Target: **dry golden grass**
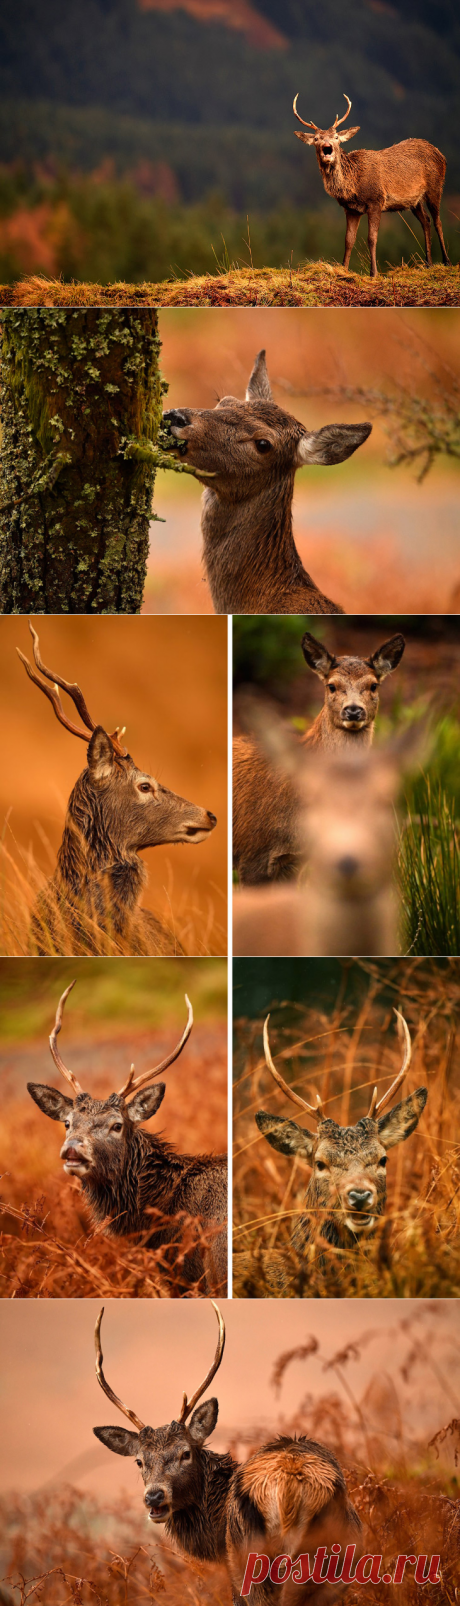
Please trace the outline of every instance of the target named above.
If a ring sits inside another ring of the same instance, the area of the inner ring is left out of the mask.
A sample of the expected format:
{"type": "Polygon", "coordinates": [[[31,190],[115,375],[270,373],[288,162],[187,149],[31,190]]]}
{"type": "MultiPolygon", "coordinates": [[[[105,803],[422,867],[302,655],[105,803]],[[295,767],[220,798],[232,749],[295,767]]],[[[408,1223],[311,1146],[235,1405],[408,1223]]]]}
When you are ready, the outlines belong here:
{"type": "MultiPolygon", "coordinates": [[[[289,1243],[296,1216],[304,1213],[303,1203],[310,1173],[307,1163],[276,1154],[255,1128],[254,1112],[263,1109],[296,1118],[292,1104],[274,1088],[261,1049],[262,1021],[236,1021],[234,1112],[235,1122],[234,1197],[234,1292],[237,1297],[457,1298],[460,1294],[460,1048],[456,1038],[459,991],[458,965],[437,971],[416,960],[395,971],[392,984],[395,1004],[405,1012],[413,1039],[413,1058],[407,1081],[407,1092],[425,1084],[429,1091],[427,1107],[413,1136],[389,1155],[387,1210],[367,1246],[349,1251],[326,1245],[321,1235],[321,1210],[310,1213],[311,1240],[303,1257],[294,1252],[289,1243]]],[[[368,963],[369,990],[356,1019],[339,1002],[330,1017],[320,1010],[298,1008],[295,1026],[283,1024],[282,1006],[274,1009],[271,1020],[271,1046],[282,1075],[312,1103],[314,1090],[320,1091],[329,1115],[342,1125],[353,1123],[365,1113],[375,1080],[383,1092],[398,1071],[401,1057],[392,1026],[392,1010],[376,999],[381,982],[377,966],[368,963]]]]}
{"type": "Polygon", "coordinates": [[[342,306],[346,307],[369,306],[413,307],[460,306],[459,268],[437,265],[430,270],[417,266],[402,266],[372,279],[324,262],[319,262],[297,269],[234,269],[220,274],[190,275],[187,279],[138,284],[118,283],[99,285],[76,281],[68,283],[34,274],[12,285],[0,286],[0,306],[88,306],[92,305],[177,306],[342,306]]]}

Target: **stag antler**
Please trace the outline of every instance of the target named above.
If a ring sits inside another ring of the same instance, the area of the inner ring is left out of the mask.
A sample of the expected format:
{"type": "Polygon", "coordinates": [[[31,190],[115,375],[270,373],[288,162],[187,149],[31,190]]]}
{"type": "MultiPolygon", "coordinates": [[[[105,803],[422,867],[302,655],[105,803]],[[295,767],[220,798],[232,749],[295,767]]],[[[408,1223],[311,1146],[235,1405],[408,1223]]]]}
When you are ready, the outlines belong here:
{"type": "MultiPolygon", "coordinates": [[[[29,619],[29,627],[33,642],[33,653],[35,664],[40,673],[53,683],[52,689],[35,673],[29,661],[19,648],[18,655],[25,668],[27,675],[49,700],[60,723],[70,732],[87,743],[96,726],[90,715],[82,692],[77,683],[70,683],[46,667],[40,656],[38,635],[29,619]],[[86,729],[81,729],[67,718],[59,694],[59,687],[69,695],[82,719],[86,729]]],[[[127,749],[121,747],[118,739],[119,729],[118,725],[113,733],[107,733],[117,756],[123,758],[127,757],[127,749]]]]}
{"type": "Polygon", "coordinates": [[[221,1363],[225,1345],[225,1323],[217,1303],[211,1300],[217,1318],[219,1329],[217,1345],[213,1363],[204,1380],[188,1402],[185,1392],[179,1419],[180,1423],[184,1423],[199,1400],[203,1395],[214,1377],[221,1363]]]}
{"type": "Polygon", "coordinates": [[[147,1086],[178,1058],[191,1033],[194,1018],[192,1005],[186,994],[185,999],[188,1009],[188,1020],[180,1041],[174,1050],[156,1068],[148,1070],[134,1079],[134,1065],[131,1066],[128,1078],[119,1092],[119,1097],[127,1098],[127,1093],[131,1094],[147,1086]]]}
{"type": "Polygon", "coordinates": [[[279,1086],[292,1101],[298,1106],[317,1117],[318,1121],[324,1120],[324,1113],[322,1101],[318,1093],[316,1096],[317,1104],[313,1106],[296,1094],[283,1079],[274,1064],[270,1050],[268,1032],[268,1023],[271,1015],[268,1015],[265,1021],[263,1031],[263,1038],[265,1057],[267,1065],[272,1075],[279,1086]]]}
{"type": "Polygon", "coordinates": [[[65,1065],[59,1053],[57,1046],[57,1038],[62,1026],[63,1011],[68,996],[75,984],[75,979],[67,988],[61,997],[57,1007],[54,1027],[49,1039],[51,1053],[57,1068],[68,1082],[71,1086],[76,1094],[81,1094],[83,1090],[74,1075],[65,1065]]]}
{"type": "Polygon", "coordinates": [[[316,131],[319,131],[318,126],[312,122],[305,122],[300,116],[297,110],[298,91],[295,97],[293,103],[293,109],[294,113],[298,119],[303,125],[316,131]]]}
{"type": "Polygon", "coordinates": [[[331,126],[335,129],[346,120],[350,113],[352,104],[348,96],[344,93],[344,97],[347,102],[347,110],[340,119],[337,114],[333,125],[331,126]]]}
{"type": "Polygon", "coordinates": [[[102,1389],[113,1404],[117,1406],[120,1410],[133,1424],[140,1431],[146,1426],[116,1395],[108,1384],[104,1375],[103,1368],[103,1356],[100,1336],[102,1319],[104,1312],[104,1307],[102,1307],[95,1326],[96,1372],[97,1378],[102,1389]]]}
{"type": "Polygon", "coordinates": [[[407,1024],[401,1012],[395,1009],[394,1012],[400,1025],[398,1029],[404,1038],[404,1052],[402,1068],[388,1090],[377,1104],[377,1087],[374,1087],[368,1116],[374,1119],[381,1114],[385,1105],[389,1103],[394,1094],[401,1085],[411,1060],[411,1038],[407,1024]]]}

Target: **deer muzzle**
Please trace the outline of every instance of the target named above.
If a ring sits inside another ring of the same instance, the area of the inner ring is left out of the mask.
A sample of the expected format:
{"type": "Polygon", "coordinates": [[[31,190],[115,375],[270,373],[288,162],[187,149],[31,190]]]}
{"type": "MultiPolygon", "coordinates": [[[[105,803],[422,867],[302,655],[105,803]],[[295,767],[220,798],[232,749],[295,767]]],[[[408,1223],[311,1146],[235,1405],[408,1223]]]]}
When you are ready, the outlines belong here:
{"type": "Polygon", "coordinates": [[[89,1162],[80,1147],[72,1141],[65,1142],[60,1152],[60,1156],[64,1162],[64,1169],[67,1174],[72,1175],[80,1175],[86,1172],[89,1166],[89,1162]]]}
{"type": "Polygon", "coordinates": [[[355,1185],[348,1188],[345,1193],[344,1202],[346,1213],[346,1226],[356,1234],[362,1231],[373,1227],[377,1201],[374,1188],[370,1186],[364,1186],[360,1187],[355,1185]]]}
{"type": "Polygon", "coordinates": [[[148,1511],[149,1519],[154,1522],[164,1522],[169,1514],[170,1508],[170,1503],[163,1488],[157,1487],[145,1490],[145,1501],[148,1511]]]}
{"type": "Polygon", "coordinates": [[[362,705],[353,704],[345,706],[342,710],[341,715],[342,722],[348,727],[359,728],[366,722],[366,711],[362,705]]]}

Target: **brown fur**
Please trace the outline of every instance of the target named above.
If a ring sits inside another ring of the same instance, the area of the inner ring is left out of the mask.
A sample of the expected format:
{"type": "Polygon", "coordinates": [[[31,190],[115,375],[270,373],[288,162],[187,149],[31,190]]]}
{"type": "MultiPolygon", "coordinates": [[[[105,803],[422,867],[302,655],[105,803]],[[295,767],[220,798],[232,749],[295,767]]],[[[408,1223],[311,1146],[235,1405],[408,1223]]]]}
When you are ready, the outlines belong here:
{"type": "Polygon", "coordinates": [[[386,212],[411,210],[421,224],[424,235],[426,263],[432,267],[430,213],[438,236],[444,265],[449,263],[440,216],[440,206],[446,170],[446,160],[437,148],[423,139],[407,139],[382,151],[359,150],[345,154],[340,146],[359,131],[358,127],[339,131],[335,124],[327,130],[316,129],[312,134],[296,130],[296,137],[315,148],[319,167],[326,193],[337,200],[346,212],[346,239],[343,266],[348,269],[361,215],[368,214],[368,238],[372,277],[377,275],[376,247],[381,216],[386,212]]]}
{"type": "MultiPolygon", "coordinates": [[[[263,882],[288,879],[297,873],[303,860],[298,824],[299,795],[291,778],[270,766],[255,742],[239,736],[233,744],[233,853],[241,884],[254,885],[263,882]]],[[[316,749],[335,755],[361,753],[371,745],[379,702],[379,688],[384,678],[395,669],[402,656],[405,644],[403,635],[396,635],[365,659],[347,656],[335,657],[307,631],[302,640],[302,648],[307,664],[322,680],[324,688],[323,707],[301,740],[301,745],[310,750],[316,749]]]]}
{"type": "Polygon", "coordinates": [[[292,528],[292,501],[296,469],[304,464],[333,465],[350,456],[370,434],[371,424],[329,425],[314,434],[273,402],[263,351],[258,354],[249,382],[245,403],[226,396],[214,410],[174,409],[163,415],[171,432],[173,448],[197,470],[204,482],[202,521],[205,567],[216,612],[253,614],[284,613],[335,613],[344,611],[321,592],[302,564],[295,545],[292,528]]]}

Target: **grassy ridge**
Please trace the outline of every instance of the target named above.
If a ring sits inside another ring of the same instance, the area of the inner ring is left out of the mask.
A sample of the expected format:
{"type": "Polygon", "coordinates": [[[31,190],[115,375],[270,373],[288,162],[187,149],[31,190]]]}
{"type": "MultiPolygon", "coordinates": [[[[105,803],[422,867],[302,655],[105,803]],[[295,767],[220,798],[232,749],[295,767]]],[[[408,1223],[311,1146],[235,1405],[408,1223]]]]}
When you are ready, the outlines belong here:
{"type": "Polygon", "coordinates": [[[460,274],[458,268],[436,266],[432,270],[403,266],[371,279],[319,261],[298,269],[232,269],[225,273],[193,275],[184,280],[169,280],[158,283],[131,284],[120,282],[104,285],[76,281],[69,283],[36,275],[26,277],[12,285],[0,285],[0,306],[112,306],[116,305],[153,306],[299,306],[456,307],[460,306],[460,274]]]}

